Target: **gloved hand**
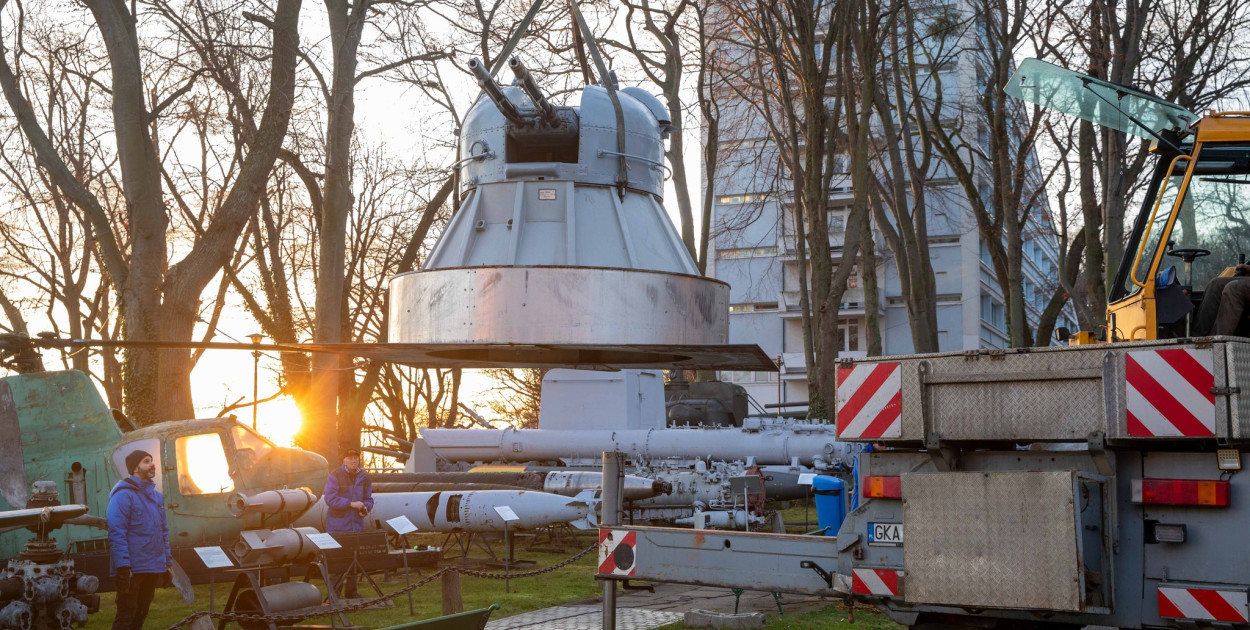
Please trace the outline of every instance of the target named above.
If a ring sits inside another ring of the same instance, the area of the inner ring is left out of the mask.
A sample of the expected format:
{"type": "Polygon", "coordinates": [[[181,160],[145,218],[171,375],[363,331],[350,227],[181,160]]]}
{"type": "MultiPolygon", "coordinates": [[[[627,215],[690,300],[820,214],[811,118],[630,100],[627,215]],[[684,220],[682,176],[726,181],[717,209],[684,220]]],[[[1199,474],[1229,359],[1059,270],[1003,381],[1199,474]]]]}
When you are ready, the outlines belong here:
{"type": "Polygon", "coordinates": [[[171,569],[167,569],[167,570],[162,577],[161,588],[171,588],[174,586],[173,581],[173,575],[171,569]]]}
{"type": "Polygon", "coordinates": [[[125,593],[130,590],[131,576],[131,568],[127,566],[118,568],[116,574],[116,593],[125,593]]]}

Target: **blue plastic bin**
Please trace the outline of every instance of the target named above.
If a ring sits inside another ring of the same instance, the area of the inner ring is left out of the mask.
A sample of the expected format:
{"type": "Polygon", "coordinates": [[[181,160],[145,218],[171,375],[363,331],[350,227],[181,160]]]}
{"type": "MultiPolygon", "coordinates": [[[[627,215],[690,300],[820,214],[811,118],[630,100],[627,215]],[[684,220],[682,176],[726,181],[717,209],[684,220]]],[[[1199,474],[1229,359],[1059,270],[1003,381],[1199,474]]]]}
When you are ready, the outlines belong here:
{"type": "Polygon", "coordinates": [[[815,500],[818,523],[821,528],[827,528],[825,535],[835,537],[846,515],[845,490],[845,484],[843,480],[829,476],[816,476],[813,480],[812,487],[815,500]]]}

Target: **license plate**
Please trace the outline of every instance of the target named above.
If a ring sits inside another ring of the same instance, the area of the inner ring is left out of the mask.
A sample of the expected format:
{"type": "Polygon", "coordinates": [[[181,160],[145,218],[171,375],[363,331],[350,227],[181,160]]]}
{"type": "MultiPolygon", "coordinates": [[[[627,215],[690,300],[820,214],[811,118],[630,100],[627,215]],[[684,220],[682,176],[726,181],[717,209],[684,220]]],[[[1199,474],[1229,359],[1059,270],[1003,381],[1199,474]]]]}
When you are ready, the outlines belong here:
{"type": "Polygon", "coordinates": [[[902,523],[873,523],[869,522],[867,530],[868,544],[878,546],[902,546],[904,539],[902,523]]]}

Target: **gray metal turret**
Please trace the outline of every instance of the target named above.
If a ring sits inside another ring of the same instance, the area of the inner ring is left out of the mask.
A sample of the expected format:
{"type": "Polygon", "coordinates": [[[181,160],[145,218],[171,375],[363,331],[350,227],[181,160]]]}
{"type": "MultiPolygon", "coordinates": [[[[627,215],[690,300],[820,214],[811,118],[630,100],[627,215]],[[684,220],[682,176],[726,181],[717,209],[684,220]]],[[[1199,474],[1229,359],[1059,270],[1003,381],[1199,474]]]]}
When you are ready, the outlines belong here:
{"type": "Polygon", "coordinates": [[[618,151],[616,116],[607,89],[596,85],[583,88],[577,107],[554,107],[541,95],[525,67],[514,56],[509,64],[520,80],[520,86],[498,87],[476,59],[470,62],[486,95],[467,113],[461,138],[463,203],[424,265],[423,270],[473,266],[564,265],[641,269],[698,275],[697,269],[661,204],[664,184],[663,125],[637,93],[617,93],[626,129],[624,151],[618,151]],[[618,181],[620,154],[625,153],[627,179],[622,197],[618,181]]]}
{"type": "MultiPolygon", "coordinates": [[[[463,200],[421,270],[396,277],[391,282],[390,340],[397,343],[462,345],[439,355],[507,364],[586,366],[688,366],[692,349],[723,346],[727,339],[729,286],[701,276],[662,205],[665,169],[663,141],[672,126],[660,101],[639,88],[587,86],[574,98],[574,106],[553,106],[541,92],[523,64],[513,57],[508,64],[518,85],[500,87],[477,59],[469,63],[484,92],[466,116],[460,140],[460,171],[463,200]]],[[[770,365],[757,348],[729,350],[715,361],[741,369],[766,369],[770,365]]]]}

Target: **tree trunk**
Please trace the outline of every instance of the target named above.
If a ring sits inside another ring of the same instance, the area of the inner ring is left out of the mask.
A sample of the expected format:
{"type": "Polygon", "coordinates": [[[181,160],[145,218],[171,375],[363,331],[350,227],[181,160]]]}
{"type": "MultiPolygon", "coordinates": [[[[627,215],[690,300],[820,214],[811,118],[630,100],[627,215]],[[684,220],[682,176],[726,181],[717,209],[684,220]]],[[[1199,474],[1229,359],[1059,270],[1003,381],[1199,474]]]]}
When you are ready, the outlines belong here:
{"type": "MultiPolygon", "coordinates": [[[[1098,327],[1105,323],[1108,290],[1105,281],[1105,254],[1102,246],[1103,240],[1100,231],[1102,224],[1102,209],[1098,201],[1095,187],[1094,160],[1081,160],[1079,178],[1080,200],[1084,224],[1086,255],[1086,268],[1085,279],[1088,289],[1088,298],[1098,327]]],[[[1094,154],[1095,146],[1095,134],[1093,124],[1083,120],[1079,125],[1078,137],[1079,155],[1090,156],[1094,154]]]]}
{"type": "Polygon", "coordinates": [[[866,219],[862,224],[860,258],[860,274],[862,281],[866,317],[865,326],[865,335],[866,351],[868,356],[880,356],[883,352],[882,333],[881,335],[882,324],[879,309],[880,298],[877,275],[877,259],[872,234],[872,222],[866,219]]]}
{"type": "MultiPolygon", "coordinates": [[[[134,19],[123,0],[102,0],[89,5],[108,51],[112,78],[111,88],[113,121],[131,242],[130,269],[126,282],[118,287],[125,328],[124,337],[131,341],[155,341],[161,338],[161,289],[167,262],[166,241],[167,219],[160,173],[160,162],[149,129],[139,45],[134,19]]],[[[127,412],[141,425],[151,424],[170,414],[188,417],[194,415],[189,408],[164,408],[159,397],[162,374],[158,352],[150,349],[132,349],[125,352],[124,387],[127,412]]]]}
{"type": "MultiPolygon", "coordinates": [[[[354,91],[360,33],[370,3],[362,2],[351,8],[345,0],[326,0],[333,51],[333,78],[327,106],[325,178],[322,212],[318,237],[318,270],[314,340],[319,343],[336,343],[344,341],[343,334],[347,219],[353,204],[351,185],[351,142],[354,130],[354,91]]],[[[335,354],[319,354],[312,357],[312,383],[309,405],[312,415],[304,446],[325,455],[330,461],[337,461],[340,407],[345,401],[338,400],[345,380],[353,376],[345,370],[343,358],[335,354]]]]}

